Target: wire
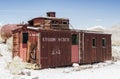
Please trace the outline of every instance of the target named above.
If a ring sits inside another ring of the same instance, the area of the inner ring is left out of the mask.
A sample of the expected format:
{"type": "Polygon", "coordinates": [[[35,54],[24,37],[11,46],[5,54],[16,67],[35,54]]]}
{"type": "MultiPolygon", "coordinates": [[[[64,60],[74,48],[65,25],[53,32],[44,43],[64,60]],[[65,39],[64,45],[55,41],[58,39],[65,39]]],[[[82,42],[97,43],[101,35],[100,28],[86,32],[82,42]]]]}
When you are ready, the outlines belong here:
{"type": "Polygon", "coordinates": [[[69,24],[72,29],[74,29],[74,28],[70,22],[69,24]]]}

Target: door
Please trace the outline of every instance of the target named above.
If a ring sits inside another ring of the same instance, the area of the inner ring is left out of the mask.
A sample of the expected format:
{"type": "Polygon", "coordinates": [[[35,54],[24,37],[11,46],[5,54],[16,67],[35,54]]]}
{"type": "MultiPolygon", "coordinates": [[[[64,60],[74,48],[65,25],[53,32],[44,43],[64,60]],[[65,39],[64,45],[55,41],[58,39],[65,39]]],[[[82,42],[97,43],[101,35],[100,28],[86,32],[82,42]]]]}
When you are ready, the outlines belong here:
{"type": "Polygon", "coordinates": [[[78,63],[79,61],[79,47],[78,43],[79,45],[78,41],[79,43],[78,34],[72,34],[72,48],[71,46],[72,51],[71,49],[72,54],[71,57],[72,55],[71,62],[74,63],[78,63]]]}
{"type": "Polygon", "coordinates": [[[23,32],[22,34],[21,32],[21,37],[22,39],[20,45],[20,58],[24,59],[22,60],[25,61],[26,61],[27,55],[27,45],[28,37],[28,33],[27,32],[23,32]]]}

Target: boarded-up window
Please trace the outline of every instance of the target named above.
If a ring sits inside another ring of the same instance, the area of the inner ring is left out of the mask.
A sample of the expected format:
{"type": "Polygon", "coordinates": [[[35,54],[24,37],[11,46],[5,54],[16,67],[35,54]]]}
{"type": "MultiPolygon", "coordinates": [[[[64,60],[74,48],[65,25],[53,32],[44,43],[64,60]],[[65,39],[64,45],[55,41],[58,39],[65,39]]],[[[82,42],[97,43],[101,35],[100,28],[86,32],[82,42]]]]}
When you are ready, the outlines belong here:
{"type": "Polygon", "coordinates": [[[92,46],[95,47],[96,45],[96,39],[94,37],[92,40],[92,46]]]}
{"type": "Polygon", "coordinates": [[[22,34],[23,38],[22,36],[22,41],[23,43],[27,43],[28,39],[28,33],[24,33],[22,34]]]}
{"type": "Polygon", "coordinates": [[[105,47],[106,45],[106,39],[104,38],[102,38],[102,46],[105,47]]]}
{"type": "Polygon", "coordinates": [[[78,43],[78,38],[77,34],[72,34],[72,45],[77,45],[78,43]]]}

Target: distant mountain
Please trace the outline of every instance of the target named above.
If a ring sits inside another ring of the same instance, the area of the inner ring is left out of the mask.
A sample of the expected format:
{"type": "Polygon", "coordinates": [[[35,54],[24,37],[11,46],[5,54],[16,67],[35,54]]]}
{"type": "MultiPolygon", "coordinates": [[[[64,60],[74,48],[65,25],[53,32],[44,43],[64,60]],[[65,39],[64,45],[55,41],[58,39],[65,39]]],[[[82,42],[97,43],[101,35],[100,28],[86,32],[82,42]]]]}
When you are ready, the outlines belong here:
{"type": "Polygon", "coordinates": [[[113,26],[109,29],[113,30],[117,30],[120,31],[120,24],[117,24],[113,26]]]}
{"type": "Polygon", "coordinates": [[[112,35],[112,45],[115,45],[120,46],[120,24],[119,24],[112,26],[112,27],[105,30],[107,33],[111,33],[112,35]]]}
{"type": "Polygon", "coordinates": [[[96,25],[98,26],[94,26],[86,29],[89,30],[100,31],[104,31],[106,29],[102,26],[100,25],[96,25]]]}

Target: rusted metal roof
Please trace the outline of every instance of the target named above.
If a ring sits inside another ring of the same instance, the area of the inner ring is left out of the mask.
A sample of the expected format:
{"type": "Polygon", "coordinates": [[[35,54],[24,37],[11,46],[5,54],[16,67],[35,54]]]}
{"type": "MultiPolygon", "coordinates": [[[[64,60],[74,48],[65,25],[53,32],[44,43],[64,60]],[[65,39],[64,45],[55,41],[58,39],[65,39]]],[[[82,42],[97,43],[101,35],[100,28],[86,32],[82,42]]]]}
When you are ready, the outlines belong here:
{"type": "Polygon", "coordinates": [[[29,26],[31,27],[27,27],[27,29],[38,30],[41,28],[35,28],[37,27],[29,26]]]}
{"type": "Polygon", "coordinates": [[[107,33],[103,31],[95,31],[87,30],[83,30],[71,29],[71,31],[79,32],[90,33],[103,34],[110,34],[112,33],[107,33]]]}
{"type": "Polygon", "coordinates": [[[67,18],[63,18],[51,17],[36,17],[38,18],[34,18],[31,20],[30,21],[34,20],[35,19],[53,19],[64,20],[70,20],[67,18]]]}

